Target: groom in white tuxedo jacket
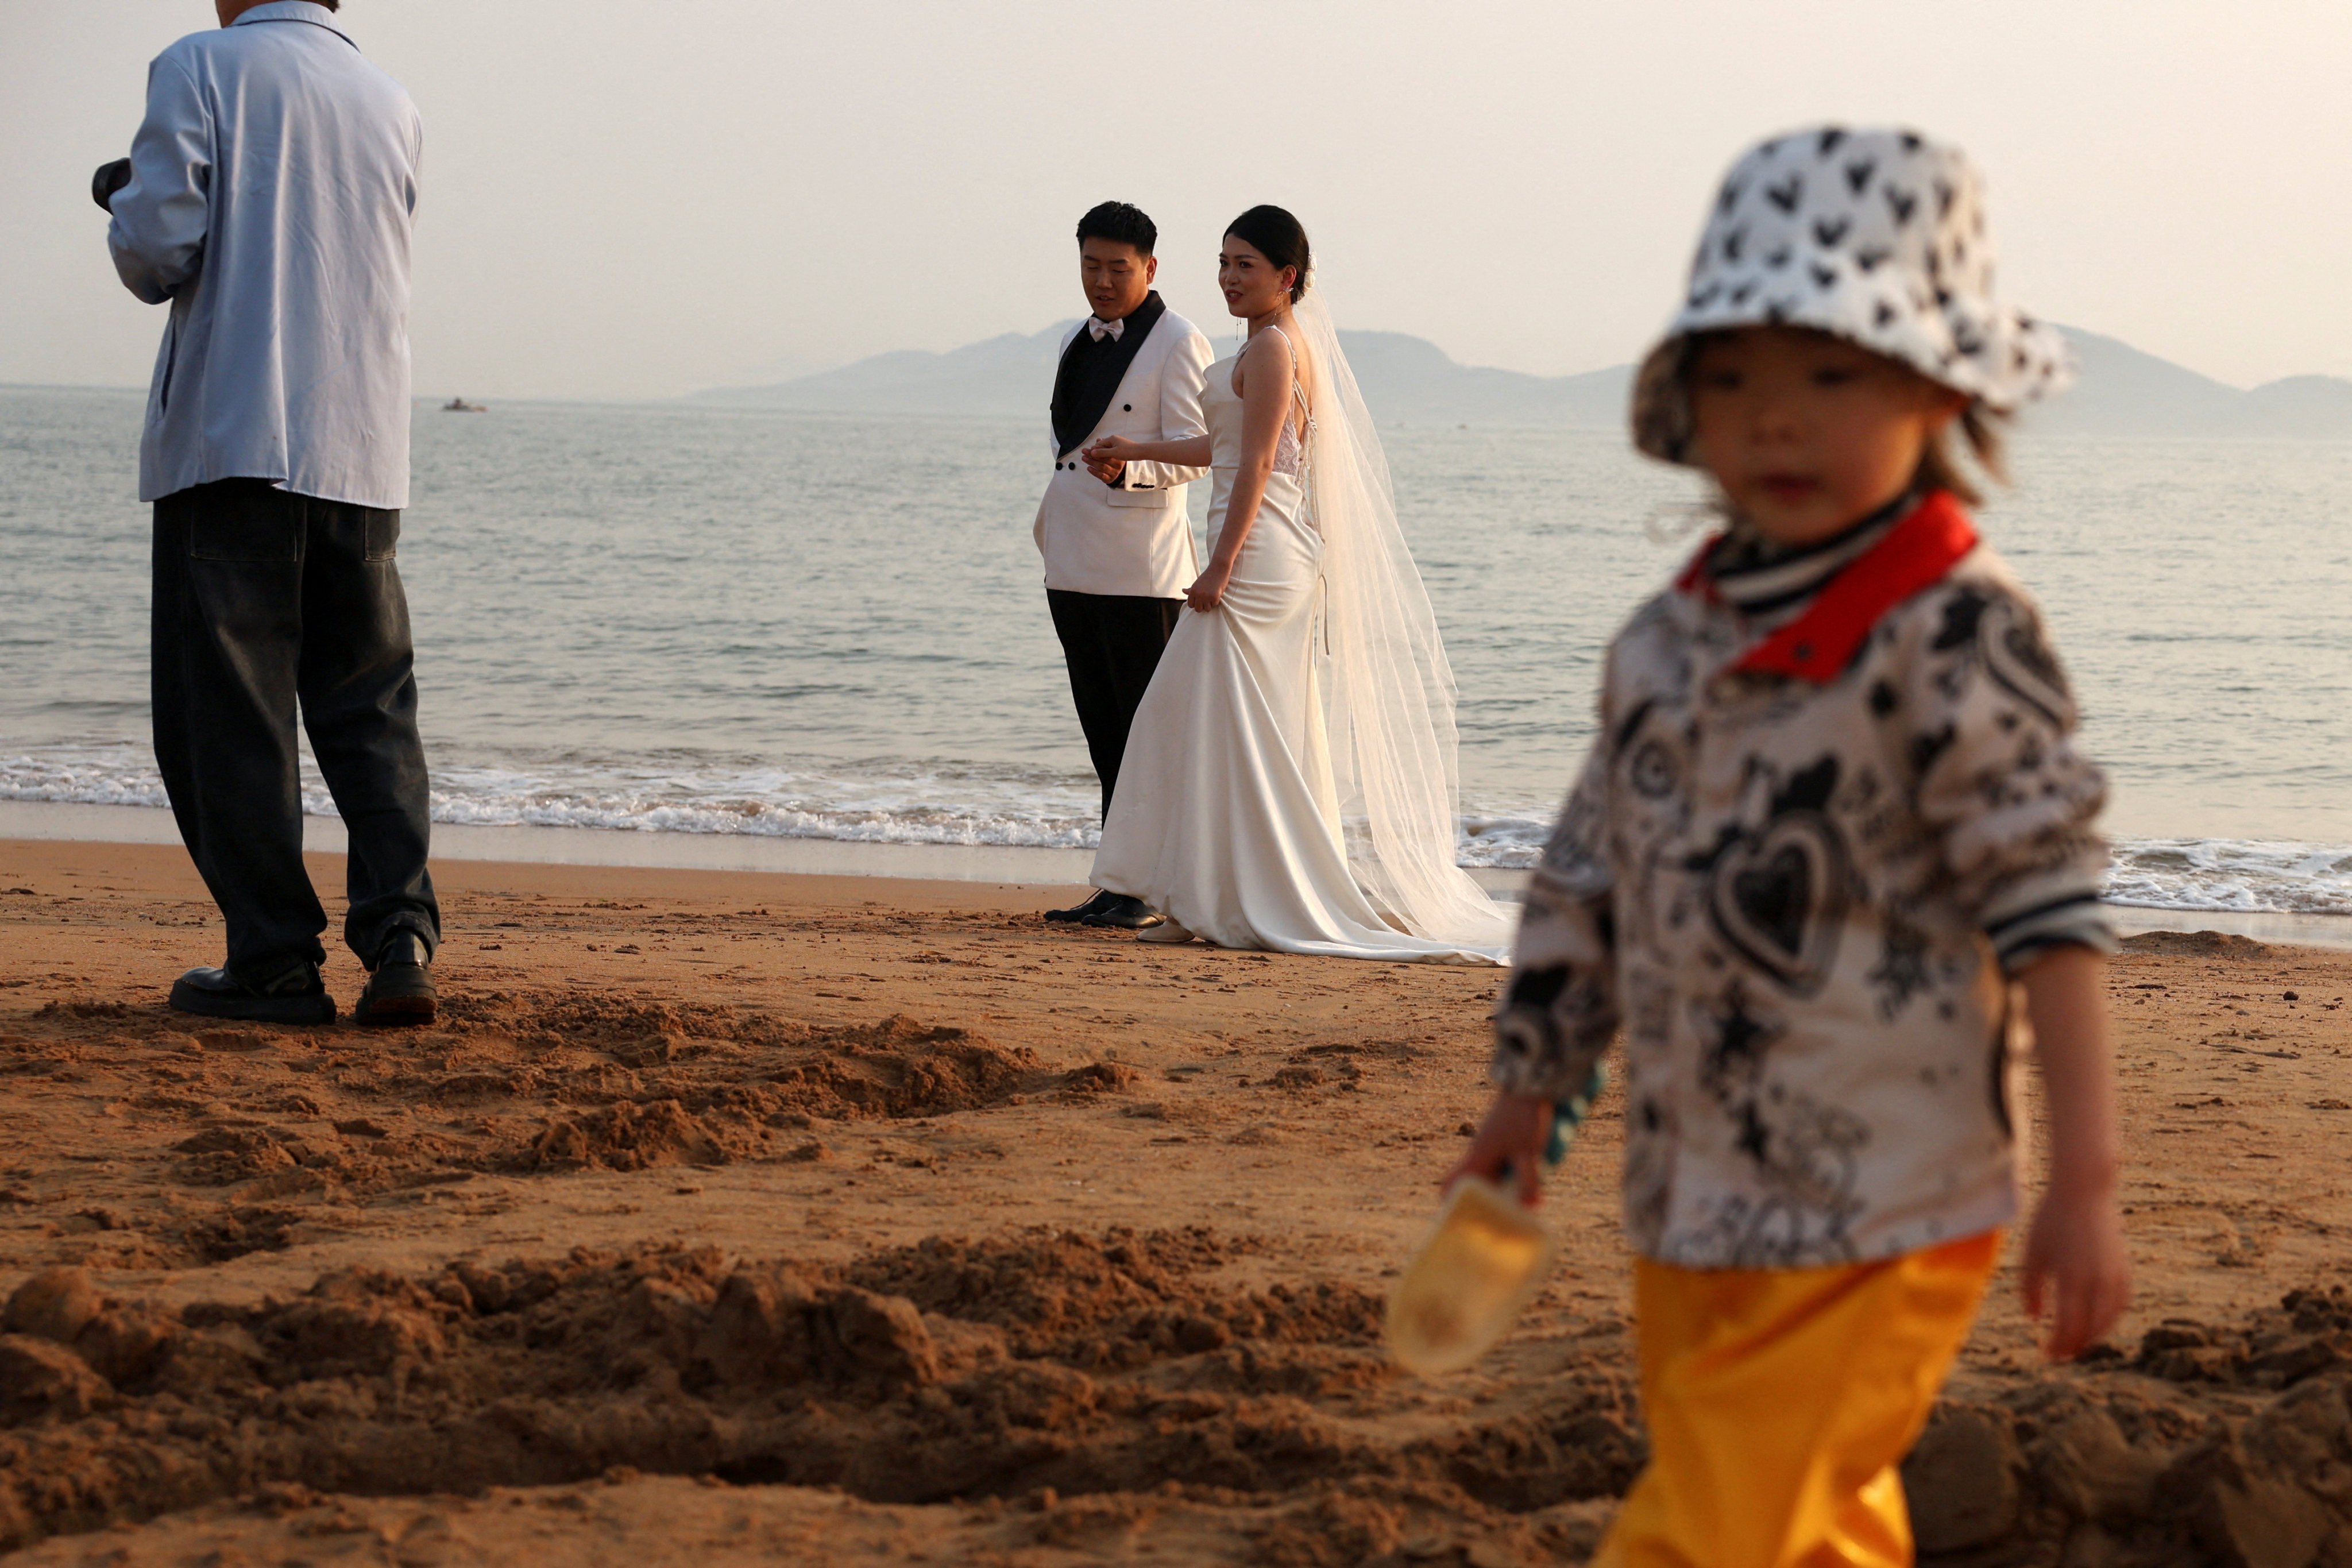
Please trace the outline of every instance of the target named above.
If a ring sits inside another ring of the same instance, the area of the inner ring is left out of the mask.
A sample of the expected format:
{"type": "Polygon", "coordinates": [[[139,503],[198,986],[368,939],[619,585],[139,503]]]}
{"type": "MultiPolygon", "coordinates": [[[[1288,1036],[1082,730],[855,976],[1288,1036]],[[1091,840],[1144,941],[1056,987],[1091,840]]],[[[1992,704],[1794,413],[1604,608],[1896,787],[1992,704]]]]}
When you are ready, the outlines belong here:
{"type": "MultiPolygon", "coordinates": [[[[1051,402],[1053,472],[1034,521],[1049,603],[1107,815],[1133,719],[1198,567],[1184,486],[1208,470],[1159,463],[1108,461],[1090,466],[1080,455],[1088,444],[1109,434],[1147,441],[1187,439],[1205,435],[1201,399],[1212,350],[1202,332],[1165,306],[1152,287],[1157,228],[1141,211],[1125,203],[1105,203],[1087,212],[1078,226],[1082,279],[1092,312],[1064,342],[1051,402]]],[[[1048,920],[1135,930],[1158,923],[1159,917],[1137,898],[1099,891],[1076,908],[1049,911],[1048,920]]]]}

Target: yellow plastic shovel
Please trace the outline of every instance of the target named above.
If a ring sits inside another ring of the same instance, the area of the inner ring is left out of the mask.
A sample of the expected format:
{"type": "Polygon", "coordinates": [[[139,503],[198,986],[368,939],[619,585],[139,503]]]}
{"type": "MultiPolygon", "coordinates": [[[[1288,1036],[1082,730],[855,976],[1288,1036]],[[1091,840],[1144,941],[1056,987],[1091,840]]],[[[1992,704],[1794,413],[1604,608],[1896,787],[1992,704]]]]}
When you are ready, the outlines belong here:
{"type": "MultiPolygon", "coordinates": [[[[1475,1176],[1458,1183],[1449,1193],[1430,1232],[1398,1279],[1388,1304],[1385,1326],[1387,1342],[1398,1363],[1423,1376],[1447,1373],[1469,1367],[1502,1338],[1538,1281],[1551,1253],[1549,1236],[1535,1214],[1521,1205],[1513,1191],[1475,1176]]],[[[1554,1128],[1543,1159],[1548,1171],[1559,1165],[1577,1128],[1605,1085],[1605,1072],[1597,1067],[1583,1093],[1554,1107],[1554,1128]]]]}

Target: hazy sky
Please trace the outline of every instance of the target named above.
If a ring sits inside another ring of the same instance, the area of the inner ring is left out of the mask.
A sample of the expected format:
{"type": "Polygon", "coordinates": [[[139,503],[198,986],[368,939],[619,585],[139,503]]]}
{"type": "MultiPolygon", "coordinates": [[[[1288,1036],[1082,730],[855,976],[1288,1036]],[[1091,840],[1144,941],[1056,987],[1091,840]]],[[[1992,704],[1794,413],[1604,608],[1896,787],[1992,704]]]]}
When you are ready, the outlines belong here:
{"type": "MultiPolygon", "coordinates": [[[[1424,334],[1462,360],[1557,374],[1629,359],[1666,314],[1715,177],[1748,140],[1806,120],[1905,121],[1962,142],[1987,168],[2006,285],[2025,305],[2242,384],[2306,370],[2352,375],[2352,6],[2344,0],[1774,0],[1176,1],[1148,6],[1110,0],[346,0],[342,15],[368,54],[408,86],[427,127],[414,317],[419,392],[481,396],[650,396],[778,376],[894,347],[943,348],[1076,314],[1074,219],[1105,196],[1137,201],[1160,224],[1163,293],[1221,342],[1227,326],[1211,277],[1220,225],[1250,203],[1281,202],[1307,223],[1342,323],[1424,334]]],[[[0,0],[0,381],[143,384],[163,321],[115,282],[86,184],[91,167],[127,150],[153,53],[210,20],[209,0],[0,0]]]]}

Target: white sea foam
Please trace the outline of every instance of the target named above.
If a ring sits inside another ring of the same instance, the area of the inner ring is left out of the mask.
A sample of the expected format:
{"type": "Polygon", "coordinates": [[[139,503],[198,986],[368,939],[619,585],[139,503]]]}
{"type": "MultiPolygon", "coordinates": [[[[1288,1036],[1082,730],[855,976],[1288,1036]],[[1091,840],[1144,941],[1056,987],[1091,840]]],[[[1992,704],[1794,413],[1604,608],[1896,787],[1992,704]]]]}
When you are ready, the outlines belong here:
{"type": "Polygon", "coordinates": [[[46,747],[39,754],[0,758],[0,799],[90,805],[168,807],[169,800],[159,774],[128,744],[46,747]]]}
{"type": "Polygon", "coordinates": [[[501,769],[452,768],[436,771],[432,810],[436,821],[497,826],[550,826],[635,831],[747,835],[871,842],[1092,848],[1097,838],[1093,782],[962,769],[877,768],[871,772],[652,771],[571,781],[501,769]]]}
{"type": "MultiPolygon", "coordinates": [[[[1087,849],[1098,841],[1094,779],[1047,768],[972,764],[920,764],[882,760],[788,771],[678,756],[620,766],[550,759],[527,767],[463,764],[436,766],[432,814],[436,822],[492,826],[540,826],[656,833],[730,834],[855,842],[1087,849]]],[[[2352,847],[2217,839],[2126,839],[2118,842],[2106,892],[2113,902],[2155,910],[2352,916],[2352,847]]],[[[0,759],[0,799],[150,806],[168,804],[146,749],[126,742],[44,747],[0,759]]],[[[1510,807],[1465,813],[1460,859],[1472,868],[1523,868],[1534,865],[1550,827],[1548,813],[1517,802],[1510,807]]],[[[302,795],[306,813],[331,816],[332,801],[305,758],[302,795]]]]}
{"type": "Polygon", "coordinates": [[[1551,828],[1550,817],[1524,808],[1521,813],[1465,811],[1459,861],[1466,867],[1525,869],[1536,866],[1551,828]]]}
{"type": "Polygon", "coordinates": [[[2214,839],[2141,839],[2117,842],[2106,895],[2114,903],[2157,909],[2190,909],[2229,912],[2352,915],[2352,847],[2214,839]]]}

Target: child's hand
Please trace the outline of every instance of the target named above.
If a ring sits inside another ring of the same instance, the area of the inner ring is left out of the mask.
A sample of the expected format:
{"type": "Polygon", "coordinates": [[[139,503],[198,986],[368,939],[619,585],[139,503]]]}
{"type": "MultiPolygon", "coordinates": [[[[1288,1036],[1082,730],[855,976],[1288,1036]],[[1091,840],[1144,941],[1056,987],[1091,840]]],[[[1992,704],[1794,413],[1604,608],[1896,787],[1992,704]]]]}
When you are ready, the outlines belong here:
{"type": "Polygon", "coordinates": [[[2026,1310],[2038,1321],[2053,1309],[2043,1352],[2052,1361],[2071,1359],[2114,1327],[2128,1302],[2130,1273],[2116,1195],[2120,1148],[2105,1012],[2102,958],[2085,947],[2058,947],[2032,964],[2021,977],[2041,1062],[2050,1135],[2050,1179],[2028,1235],[2021,1279],[2026,1310]]]}
{"type": "Polygon", "coordinates": [[[2022,1264],[2022,1290],[2026,1310],[2039,1323],[2052,1308],[2043,1350],[2049,1361],[2068,1361],[2106,1335],[2129,1304],[2130,1268],[2113,1189],[2053,1183],[2042,1200],[2028,1235],[2022,1264]]]}
{"type": "Polygon", "coordinates": [[[1555,1108],[1549,1098],[1498,1092],[1461,1162],[1444,1176],[1441,1190],[1447,1191],[1465,1177],[1477,1176],[1500,1183],[1507,1169],[1516,1186],[1520,1204],[1532,1209],[1539,1201],[1544,1156],[1551,1137],[1555,1108]]]}

